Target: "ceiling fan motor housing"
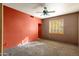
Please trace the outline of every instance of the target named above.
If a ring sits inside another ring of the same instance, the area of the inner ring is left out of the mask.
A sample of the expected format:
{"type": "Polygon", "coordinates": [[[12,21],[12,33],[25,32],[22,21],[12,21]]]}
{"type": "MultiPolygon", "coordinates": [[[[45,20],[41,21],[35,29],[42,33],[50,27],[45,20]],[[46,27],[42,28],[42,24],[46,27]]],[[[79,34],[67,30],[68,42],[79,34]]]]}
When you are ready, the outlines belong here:
{"type": "Polygon", "coordinates": [[[46,15],[48,15],[48,11],[47,10],[43,10],[43,14],[46,15]]]}

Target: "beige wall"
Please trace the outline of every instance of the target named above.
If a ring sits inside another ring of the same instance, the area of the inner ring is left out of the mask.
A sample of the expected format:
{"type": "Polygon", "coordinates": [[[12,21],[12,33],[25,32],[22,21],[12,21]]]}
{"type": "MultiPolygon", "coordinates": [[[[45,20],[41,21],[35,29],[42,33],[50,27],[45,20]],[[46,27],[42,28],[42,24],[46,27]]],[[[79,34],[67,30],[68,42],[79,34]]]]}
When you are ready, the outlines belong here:
{"type": "Polygon", "coordinates": [[[2,6],[0,2],[0,53],[1,51],[1,36],[2,38],[1,34],[2,30],[1,32],[2,26],[1,28],[2,24],[1,26],[2,22],[2,6]]]}
{"type": "Polygon", "coordinates": [[[79,45],[79,12],[78,14],[78,47],[79,45]]]}
{"type": "Polygon", "coordinates": [[[69,43],[77,45],[78,43],[78,26],[77,28],[78,24],[78,16],[77,18],[78,14],[79,13],[73,13],[71,14],[64,15],[62,16],[54,17],[46,19],[43,20],[42,31],[42,38],[45,38],[46,39],[59,41],[69,43]],[[64,19],[64,35],[55,34],[51,34],[48,32],[49,24],[49,20],[58,19],[59,19],[62,18],[64,19]]]}

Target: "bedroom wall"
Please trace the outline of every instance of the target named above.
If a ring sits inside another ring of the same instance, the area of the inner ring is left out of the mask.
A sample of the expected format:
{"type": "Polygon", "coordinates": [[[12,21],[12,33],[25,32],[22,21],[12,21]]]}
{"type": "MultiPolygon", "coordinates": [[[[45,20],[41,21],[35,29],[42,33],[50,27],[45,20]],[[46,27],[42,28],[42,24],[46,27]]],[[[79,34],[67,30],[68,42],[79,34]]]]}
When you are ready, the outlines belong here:
{"type": "Polygon", "coordinates": [[[20,44],[23,44],[29,41],[32,41],[37,40],[38,36],[38,24],[42,22],[41,21],[39,18],[35,17],[32,16],[25,13],[21,12],[9,7],[5,6],[3,6],[4,8],[4,48],[10,48],[15,47],[20,44]]]}
{"type": "Polygon", "coordinates": [[[78,23],[78,19],[77,15],[78,17],[78,13],[71,13],[73,14],[68,14],[60,16],[54,17],[53,17],[46,19],[43,20],[42,29],[43,30],[42,33],[42,38],[46,38],[45,39],[58,41],[67,43],[72,44],[78,45],[78,26],[77,28],[78,24],[77,21],[78,23]],[[63,35],[61,34],[51,34],[47,31],[49,31],[48,27],[49,29],[49,21],[54,19],[64,19],[64,34],[63,35]]]}
{"type": "Polygon", "coordinates": [[[1,52],[1,47],[2,43],[1,45],[2,41],[1,43],[2,39],[1,36],[2,38],[2,4],[0,2],[0,54],[1,52]]]}
{"type": "Polygon", "coordinates": [[[78,14],[78,47],[79,45],[79,12],[78,14]]]}

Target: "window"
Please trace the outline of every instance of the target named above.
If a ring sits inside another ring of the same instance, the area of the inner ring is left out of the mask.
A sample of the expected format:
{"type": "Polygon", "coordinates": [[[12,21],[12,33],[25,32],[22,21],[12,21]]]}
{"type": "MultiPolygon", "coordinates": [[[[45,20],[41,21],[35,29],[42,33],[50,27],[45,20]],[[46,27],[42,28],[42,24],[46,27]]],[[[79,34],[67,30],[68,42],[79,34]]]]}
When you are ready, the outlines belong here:
{"type": "Polygon", "coordinates": [[[54,20],[50,20],[49,23],[49,33],[56,34],[64,34],[64,19],[56,19],[54,20]]]}

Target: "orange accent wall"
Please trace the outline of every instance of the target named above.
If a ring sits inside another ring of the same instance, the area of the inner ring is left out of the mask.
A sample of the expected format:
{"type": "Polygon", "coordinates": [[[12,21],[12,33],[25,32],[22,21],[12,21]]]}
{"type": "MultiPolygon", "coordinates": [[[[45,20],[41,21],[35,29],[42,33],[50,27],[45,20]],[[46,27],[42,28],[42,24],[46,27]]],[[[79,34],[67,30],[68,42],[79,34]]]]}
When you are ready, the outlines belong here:
{"type": "Polygon", "coordinates": [[[9,7],[5,6],[2,7],[4,7],[3,11],[4,9],[4,16],[3,14],[4,18],[4,38],[3,36],[4,40],[4,48],[10,48],[15,47],[19,44],[22,43],[23,40],[25,40],[28,41],[26,40],[32,41],[37,40],[38,36],[38,24],[42,22],[41,21],[40,19],[35,17],[31,17],[31,16],[25,13],[21,12],[9,7]]]}

